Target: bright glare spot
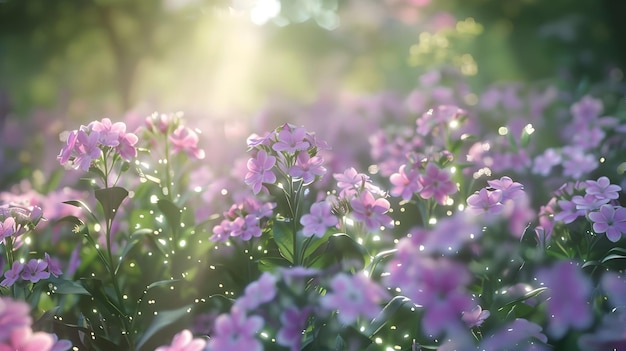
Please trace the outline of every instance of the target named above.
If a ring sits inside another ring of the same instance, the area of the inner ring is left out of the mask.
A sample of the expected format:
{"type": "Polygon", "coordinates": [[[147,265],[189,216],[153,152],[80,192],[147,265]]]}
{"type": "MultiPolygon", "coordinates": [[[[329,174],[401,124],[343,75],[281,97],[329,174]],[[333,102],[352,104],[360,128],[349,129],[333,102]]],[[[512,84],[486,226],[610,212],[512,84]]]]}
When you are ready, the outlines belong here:
{"type": "Polygon", "coordinates": [[[446,200],[446,205],[451,206],[454,204],[454,200],[452,198],[448,197],[446,200]]]}
{"type": "Polygon", "coordinates": [[[535,130],[531,123],[527,124],[524,128],[525,133],[526,131],[526,134],[531,135],[535,130]]]}
{"type": "Polygon", "coordinates": [[[463,211],[465,207],[463,204],[459,204],[457,207],[459,211],[463,211]]]}
{"type": "Polygon", "coordinates": [[[357,238],[357,240],[358,244],[362,245],[363,243],[363,239],[361,237],[357,238]]]}
{"type": "Polygon", "coordinates": [[[457,167],[452,166],[450,169],[450,173],[453,174],[455,173],[457,169],[455,168],[457,167]]]}
{"type": "Polygon", "coordinates": [[[502,135],[503,136],[508,134],[508,128],[506,127],[500,127],[498,130],[499,135],[502,135]]]}
{"type": "Polygon", "coordinates": [[[419,251],[424,251],[425,250],[425,246],[424,245],[420,245],[419,247],[419,251]]]}
{"type": "Polygon", "coordinates": [[[180,239],[179,245],[181,248],[186,246],[186,240],[182,239],[181,241],[180,239]]]}
{"type": "Polygon", "coordinates": [[[450,120],[449,127],[452,129],[456,129],[459,125],[458,121],[456,120],[452,120],[451,122],[450,120]]]}
{"type": "Polygon", "coordinates": [[[354,221],[350,218],[345,218],[346,225],[351,226],[355,225],[354,224],[354,221]]]}
{"type": "Polygon", "coordinates": [[[192,189],[196,192],[200,192],[202,191],[202,187],[198,186],[197,186],[192,189]]]}
{"type": "Polygon", "coordinates": [[[372,239],[374,240],[372,241],[380,241],[381,239],[379,235],[375,235],[372,239]]]}
{"type": "Polygon", "coordinates": [[[378,344],[381,344],[382,343],[382,339],[380,337],[376,337],[378,338],[375,338],[375,342],[378,344]]]}
{"type": "Polygon", "coordinates": [[[220,193],[222,194],[220,195],[224,195],[224,196],[228,194],[228,190],[226,189],[222,189],[220,193]]]}
{"type": "Polygon", "coordinates": [[[429,219],[429,224],[433,225],[437,223],[437,219],[434,217],[433,217],[429,219]]]}
{"type": "Polygon", "coordinates": [[[94,231],[99,232],[101,229],[101,225],[99,223],[95,223],[94,226],[94,231]]]}
{"type": "Polygon", "coordinates": [[[280,12],[281,6],[279,0],[258,0],[255,5],[250,12],[250,18],[253,23],[257,25],[263,25],[271,19],[277,16],[280,12]]]}
{"type": "Polygon", "coordinates": [[[26,245],[30,245],[31,243],[31,239],[30,237],[26,237],[24,241],[26,245]]]}
{"type": "Polygon", "coordinates": [[[152,195],[150,198],[150,202],[153,204],[156,204],[158,201],[158,197],[156,195],[152,195]]]}

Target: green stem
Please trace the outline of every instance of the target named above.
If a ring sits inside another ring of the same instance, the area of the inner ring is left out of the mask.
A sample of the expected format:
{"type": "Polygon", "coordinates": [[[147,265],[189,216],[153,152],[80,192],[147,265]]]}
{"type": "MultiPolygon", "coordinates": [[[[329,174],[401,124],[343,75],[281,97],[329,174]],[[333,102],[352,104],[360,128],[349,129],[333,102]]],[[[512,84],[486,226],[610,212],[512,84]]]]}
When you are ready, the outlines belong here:
{"type": "Polygon", "coordinates": [[[172,193],[171,184],[172,182],[171,177],[170,154],[169,140],[168,135],[165,135],[165,153],[163,161],[164,162],[166,183],[165,187],[167,194],[165,194],[168,199],[172,201],[172,193]]]}

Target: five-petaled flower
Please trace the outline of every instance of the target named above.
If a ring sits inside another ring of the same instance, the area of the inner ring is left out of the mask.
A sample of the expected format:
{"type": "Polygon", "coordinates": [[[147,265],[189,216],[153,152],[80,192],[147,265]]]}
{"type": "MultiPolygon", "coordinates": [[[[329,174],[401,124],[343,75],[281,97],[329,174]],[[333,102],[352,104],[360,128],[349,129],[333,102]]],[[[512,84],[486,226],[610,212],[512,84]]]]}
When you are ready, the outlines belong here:
{"type": "Polygon", "coordinates": [[[599,211],[589,213],[588,216],[593,222],[593,230],[598,233],[605,233],[608,239],[613,242],[617,242],[622,236],[622,234],[626,233],[626,208],[619,206],[616,207],[611,205],[605,204],[600,207],[599,211]]]}
{"type": "Polygon", "coordinates": [[[266,150],[259,150],[256,157],[249,159],[247,163],[248,172],[246,175],[244,180],[246,184],[252,187],[254,194],[258,194],[261,190],[263,186],[263,183],[273,184],[277,179],[272,170],[276,162],[276,157],[267,154],[266,150]]]}

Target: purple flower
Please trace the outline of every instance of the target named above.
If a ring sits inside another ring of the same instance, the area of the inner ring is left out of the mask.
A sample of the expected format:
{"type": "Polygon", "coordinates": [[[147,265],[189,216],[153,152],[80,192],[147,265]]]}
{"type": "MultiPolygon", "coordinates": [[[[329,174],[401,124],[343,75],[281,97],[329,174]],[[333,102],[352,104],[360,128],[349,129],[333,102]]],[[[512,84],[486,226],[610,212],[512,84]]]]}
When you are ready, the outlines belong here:
{"type": "Polygon", "coordinates": [[[337,225],[338,219],[331,212],[331,205],[326,201],[321,201],[311,205],[310,213],[302,216],[300,222],[303,226],[302,232],[304,236],[309,237],[313,235],[320,237],[324,236],[327,228],[337,225]]]}
{"type": "Polygon", "coordinates": [[[351,168],[345,170],[344,173],[339,173],[333,174],[333,176],[337,182],[337,187],[341,189],[340,194],[341,197],[346,198],[352,197],[361,191],[366,188],[366,184],[370,183],[370,178],[365,174],[357,172],[355,168],[351,167],[351,168]]]}
{"type": "Polygon", "coordinates": [[[48,265],[45,261],[38,259],[31,259],[24,265],[23,270],[20,277],[24,280],[28,280],[35,283],[42,279],[46,279],[50,277],[50,272],[46,271],[48,265]]]}
{"type": "Polygon", "coordinates": [[[257,154],[255,158],[250,158],[247,163],[248,172],[245,177],[245,183],[252,187],[254,194],[258,194],[261,190],[263,183],[268,183],[273,184],[276,180],[276,175],[271,170],[274,166],[276,162],[276,158],[267,154],[266,150],[260,150],[257,154]]]}
{"type": "MultiPolygon", "coordinates": [[[[131,133],[124,133],[120,135],[119,140],[119,144],[116,148],[116,150],[119,154],[124,160],[129,161],[133,158],[137,156],[137,150],[134,145],[138,142],[138,138],[135,134],[131,133]]],[[[199,159],[201,158],[197,157],[199,159]]]]}
{"type": "Polygon", "coordinates": [[[406,169],[406,165],[402,165],[399,169],[398,173],[395,173],[390,176],[390,181],[393,186],[392,190],[390,191],[391,195],[396,196],[401,196],[403,200],[407,201],[411,199],[414,193],[419,193],[423,189],[423,185],[419,181],[419,172],[415,169],[411,168],[407,174],[406,169]]]}
{"type": "Polygon", "coordinates": [[[276,282],[276,278],[271,274],[265,271],[259,278],[259,279],[249,284],[245,289],[244,295],[237,299],[234,305],[245,311],[252,311],[262,304],[273,300],[277,293],[276,282]]]}
{"type": "Polygon", "coordinates": [[[248,318],[243,310],[233,306],[229,314],[223,314],[217,317],[215,322],[214,333],[208,343],[210,351],[230,351],[234,350],[263,351],[263,344],[254,336],[259,332],[265,323],[262,318],[258,316],[251,316],[248,318]]]}
{"type": "Polygon", "coordinates": [[[381,309],[379,305],[383,298],[387,297],[387,293],[367,276],[360,273],[353,275],[349,275],[345,273],[339,273],[333,277],[330,283],[330,291],[320,298],[320,305],[327,310],[337,310],[338,314],[338,318],[341,323],[350,324],[356,321],[358,317],[372,318],[376,317],[381,309]]]}
{"type": "Polygon", "coordinates": [[[77,139],[78,135],[78,130],[74,130],[69,133],[67,138],[66,143],[62,149],[57,157],[61,165],[66,164],[69,160],[76,146],[77,139]]]}
{"type": "Polygon", "coordinates": [[[549,296],[547,300],[548,332],[551,336],[557,339],[563,337],[569,328],[578,329],[583,329],[588,327],[593,321],[593,317],[591,307],[588,302],[592,287],[588,277],[582,273],[579,267],[572,262],[566,261],[560,261],[550,268],[543,269],[537,273],[538,280],[545,286],[549,288],[548,292],[549,296]]]}
{"type": "Polygon", "coordinates": [[[62,271],[60,267],[60,262],[55,258],[51,258],[48,253],[45,253],[45,261],[47,264],[48,271],[54,276],[57,277],[62,274],[62,271]]]}
{"type": "Polygon", "coordinates": [[[0,281],[0,286],[7,287],[9,287],[13,285],[17,280],[20,276],[20,274],[22,271],[24,267],[25,266],[18,261],[14,261],[11,268],[4,273],[4,279],[1,283],[0,281]]]}
{"type": "Polygon", "coordinates": [[[597,118],[602,112],[604,107],[602,101],[594,98],[586,94],[581,100],[575,103],[570,107],[570,111],[576,121],[577,120],[587,122],[589,122],[597,118]]]}
{"type": "Polygon", "coordinates": [[[427,199],[433,197],[439,204],[444,205],[449,195],[453,194],[457,192],[457,187],[455,183],[451,181],[451,177],[449,172],[439,168],[434,163],[429,163],[426,167],[425,173],[420,178],[423,188],[419,194],[422,198],[427,199]]]}
{"type": "Polygon", "coordinates": [[[0,219],[0,241],[4,241],[5,238],[9,237],[15,233],[16,229],[16,223],[14,218],[12,217],[8,217],[2,221],[0,219]]]}
{"type": "Polygon", "coordinates": [[[532,173],[547,176],[553,167],[561,163],[562,161],[560,154],[556,152],[553,148],[549,148],[544,151],[544,153],[534,158],[532,173]]]}
{"type": "Polygon", "coordinates": [[[90,123],[88,127],[93,131],[99,132],[99,142],[103,145],[113,147],[119,146],[119,139],[120,135],[125,133],[126,129],[126,125],[122,122],[117,122],[113,124],[109,118],[103,118],[102,121],[94,121],[90,123]]]}
{"type": "Polygon", "coordinates": [[[585,154],[584,150],[580,147],[567,146],[562,148],[562,153],[564,160],[562,163],[563,167],[563,175],[572,177],[574,179],[579,179],[584,175],[596,169],[599,164],[593,154],[585,154]]]}
{"type": "Polygon", "coordinates": [[[73,161],[73,165],[75,169],[80,169],[87,172],[93,160],[98,159],[102,155],[102,151],[99,147],[99,133],[94,131],[88,134],[82,130],[78,130],[76,145],[74,149],[77,155],[75,157],[73,161]]]}
{"type": "Polygon", "coordinates": [[[605,272],[601,278],[600,285],[608,298],[609,304],[613,307],[626,307],[626,279],[622,276],[617,273],[613,272],[605,272]]]}
{"type": "Polygon", "coordinates": [[[171,345],[167,345],[161,346],[156,348],[155,351],[201,351],[205,349],[206,345],[206,340],[198,338],[194,339],[192,334],[190,330],[185,329],[175,335],[173,338],[171,345]]]}
{"type": "Polygon", "coordinates": [[[323,158],[319,156],[315,156],[311,158],[308,153],[304,151],[299,153],[296,159],[296,163],[289,170],[288,174],[294,178],[301,178],[304,184],[309,184],[313,182],[316,177],[322,177],[326,172],[326,168],[322,167],[323,162],[323,158]]]}
{"type": "Polygon", "coordinates": [[[425,311],[422,326],[427,335],[437,335],[460,324],[462,313],[469,310],[475,306],[470,296],[465,290],[465,285],[469,283],[471,277],[466,268],[460,264],[445,258],[433,259],[426,256],[416,261],[411,267],[404,267],[407,269],[416,270],[412,273],[413,279],[404,282],[399,286],[403,293],[416,304],[423,306],[425,311]]]}
{"type": "Polygon", "coordinates": [[[542,327],[525,319],[517,318],[512,322],[497,331],[493,334],[484,338],[480,348],[482,350],[504,351],[505,350],[532,350],[536,351],[543,350],[549,350],[551,349],[537,344],[534,339],[538,340],[543,343],[547,343],[547,337],[542,332],[542,327]]]}
{"type": "Polygon", "coordinates": [[[55,334],[50,334],[53,339],[54,343],[50,350],[51,351],[65,351],[69,350],[73,346],[70,340],[62,339],[59,340],[57,335],[55,334]]]}
{"type": "Polygon", "coordinates": [[[368,230],[372,231],[377,230],[382,226],[390,228],[393,227],[393,222],[392,218],[385,214],[390,209],[390,203],[385,199],[381,198],[375,199],[370,191],[365,190],[361,192],[360,196],[354,198],[350,201],[353,211],[353,216],[355,220],[363,222],[368,230]]]}
{"type": "Polygon", "coordinates": [[[303,332],[306,327],[307,321],[311,313],[312,308],[308,307],[301,309],[294,306],[289,306],[281,313],[280,320],[282,325],[276,337],[276,342],[280,345],[290,348],[291,351],[299,351],[301,347],[303,332]]]}
{"type": "Polygon", "coordinates": [[[231,224],[231,231],[230,235],[234,237],[240,237],[242,240],[247,241],[254,237],[260,237],[262,233],[261,229],[259,226],[259,219],[255,215],[249,214],[244,217],[237,217],[231,224]]]}
{"type": "Polygon", "coordinates": [[[601,176],[597,181],[589,180],[586,181],[587,186],[585,190],[587,194],[595,196],[597,199],[602,200],[608,199],[609,200],[618,199],[619,197],[618,192],[622,190],[621,186],[615,185],[610,183],[610,180],[605,176],[601,176]]]}
{"type": "Polygon", "coordinates": [[[198,144],[199,140],[197,133],[191,129],[185,126],[180,125],[169,137],[169,140],[172,144],[172,151],[177,152],[183,151],[190,157],[200,160],[205,158],[205,154],[204,150],[198,148],[198,144]]]}
{"type": "Polygon", "coordinates": [[[586,211],[577,209],[576,204],[570,201],[566,200],[558,200],[558,205],[561,210],[560,212],[556,212],[554,216],[554,222],[562,222],[568,224],[575,220],[579,217],[584,215],[586,211]]]}
{"type": "Polygon", "coordinates": [[[302,127],[293,127],[286,124],[283,129],[278,133],[278,141],[272,145],[272,149],[278,152],[285,151],[289,153],[293,154],[297,151],[301,151],[306,150],[310,147],[310,143],[306,139],[306,129],[302,127]]]}
{"type": "Polygon", "coordinates": [[[227,219],[223,219],[219,225],[215,225],[212,230],[213,234],[210,238],[211,241],[216,242],[226,242],[231,234],[232,230],[232,222],[227,219]]]}
{"type": "Polygon", "coordinates": [[[452,216],[443,218],[429,231],[423,231],[423,235],[420,239],[420,234],[419,230],[412,230],[412,243],[427,253],[454,254],[466,243],[478,238],[482,235],[482,231],[472,216],[466,212],[460,212],[452,216]]]}
{"type": "Polygon", "coordinates": [[[601,206],[598,212],[593,212],[589,213],[589,217],[593,222],[593,230],[597,233],[606,233],[606,237],[613,242],[617,242],[621,237],[623,233],[626,233],[626,208],[619,206],[615,207],[607,204],[601,206]]]}
{"type": "Polygon", "coordinates": [[[578,345],[581,350],[589,351],[626,350],[626,312],[622,309],[618,309],[604,315],[601,323],[593,334],[585,334],[580,337],[578,341],[578,345]]]}
{"type": "Polygon", "coordinates": [[[0,300],[0,342],[4,341],[8,339],[13,329],[30,326],[32,322],[30,315],[30,309],[29,305],[22,301],[16,301],[6,297],[2,297],[0,300]]]}
{"type": "Polygon", "coordinates": [[[576,209],[584,211],[584,213],[588,213],[592,211],[598,210],[602,205],[606,204],[611,201],[608,199],[600,199],[590,194],[583,195],[585,196],[577,195],[573,196],[571,201],[576,205],[576,209]]]}
{"type": "Polygon", "coordinates": [[[5,342],[0,344],[0,351],[50,351],[54,345],[55,341],[51,334],[43,332],[33,332],[30,326],[24,326],[22,327],[11,329],[9,340],[5,340],[5,342]]]}
{"type": "Polygon", "coordinates": [[[524,196],[523,186],[521,183],[515,182],[509,177],[504,176],[499,179],[493,180],[487,180],[488,184],[494,189],[502,191],[502,202],[505,202],[507,200],[516,200],[523,196],[524,196]]]}
{"type": "Polygon", "coordinates": [[[470,311],[464,311],[462,314],[462,319],[469,328],[479,326],[490,316],[490,312],[487,310],[482,310],[481,306],[479,304],[470,311]]]}
{"type": "Polygon", "coordinates": [[[473,214],[482,213],[492,216],[501,214],[506,207],[501,203],[503,194],[501,190],[488,190],[487,188],[483,188],[467,198],[467,207],[466,211],[473,214]]]}

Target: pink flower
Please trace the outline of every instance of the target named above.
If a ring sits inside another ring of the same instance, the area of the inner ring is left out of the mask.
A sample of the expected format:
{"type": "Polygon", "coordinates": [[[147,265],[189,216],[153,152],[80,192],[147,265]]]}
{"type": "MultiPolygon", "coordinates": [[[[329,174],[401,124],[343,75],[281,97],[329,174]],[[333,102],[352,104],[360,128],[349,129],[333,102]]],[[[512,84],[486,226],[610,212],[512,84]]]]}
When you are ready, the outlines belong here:
{"type": "Polygon", "coordinates": [[[0,286],[7,287],[9,287],[13,285],[17,280],[20,276],[20,274],[22,271],[24,267],[25,266],[18,261],[14,261],[11,268],[4,273],[4,278],[5,278],[1,283],[0,281],[0,286]]]}
{"type": "Polygon", "coordinates": [[[63,165],[68,162],[76,146],[77,138],[78,134],[78,130],[74,130],[70,132],[66,141],[66,145],[61,149],[60,153],[57,157],[61,165],[63,165]]]}
{"type": "Polygon", "coordinates": [[[382,226],[389,228],[393,227],[393,219],[386,214],[390,207],[390,203],[385,199],[381,198],[375,199],[370,191],[365,190],[361,192],[359,197],[353,198],[350,202],[353,212],[354,219],[365,223],[366,228],[371,231],[377,230],[382,226]]]}
{"type": "Polygon", "coordinates": [[[589,217],[593,222],[593,230],[597,233],[606,233],[606,237],[612,242],[616,242],[621,238],[623,233],[626,233],[626,208],[620,206],[616,207],[609,205],[602,205],[598,212],[593,212],[589,213],[589,217]]]}
{"type": "Polygon", "coordinates": [[[289,153],[293,154],[297,151],[301,151],[309,149],[310,143],[306,139],[306,129],[302,127],[297,127],[293,128],[289,125],[285,125],[283,129],[278,133],[278,141],[272,145],[272,149],[278,152],[285,151],[289,153]]]}
{"type": "Polygon", "coordinates": [[[304,184],[308,184],[312,183],[315,179],[315,177],[321,177],[326,173],[326,169],[322,165],[324,161],[322,157],[318,156],[310,157],[308,152],[304,151],[299,153],[296,159],[296,164],[292,166],[289,170],[289,175],[295,178],[301,178],[304,184]]]}
{"type": "Polygon", "coordinates": [[[248,172],[246,175],[244,180],[246,184],[252,187],[254,194],[258,194],[261,190],[263,186],[263,183],[273,184],[276,180],[276,175],[271,170],[274,166],[276,162],[276,158],[267,154],[266,150],[260,150],[257,154],[255,158],[250,158],[247,163],[248,172]]]}
{"type": "Polygon", "coordinates": [[[419,172],[415,169],[411,168],[407,174],[406,169],[406,165],[402,165],[399,169],[398,173],[395,173],[390,176],[390,181],[393,187],[390,192],[392,196],[401,196],[403,200],[407,201],[411,199],[414,193],[419,193],[423,189],[423,185],[419,181],[419,172]]]}
{"type": "Polygon", "coordinates": [[[560,155],[553,148],[549,148],[544,151],[544,153],[534,158],[532,172],[540,175],[547,176],[550,172],[553,167],[561,163],[562,160],[560,155]]]}
{"type": "Polygon", "coordinates": [[[276,337],[276,342],[280,345],[289,347],[291,351],[300,351],[302,342],[303,330],[306,329],[307,322],[312,309],[311,307],[307,307],[300,309],[294,306],[289,306],[281,313],[280,318],[282,326],[276,337]]]}
{"type": "Polygon", "coordinates": [[[137,156],[137,150],[135,145],[138,141],[138,137],[132,133],[124,133],[119,135],[119,144],[116,148],[116,150],[119,154],[124,160],[129,161],[133,158],[137,156]]]}
{"type": "Polygon", "coordinates": [[[74,149],[76,155],[73,161],[73,165],[75,169],[80,169],[84,171],[88,171],[92,161],[99,158],[102,154],[102,151],[99,147],[99,133],[94,131],[88,134],[82,130],[78,130],[76,145],[74,149]]]}
{"type": "Polygon", "coordinates": [[[381,309],[379,305],[383,299],[387,296],[386,292],[366,275],[362,274],[349,275],[345,273],[339,273],[330,281],[330,291],[320,298],[320,303],[322,307],[328,310],[338,310],[338,318],[341,323],[350,324],[356,321],[358,317],[373,318],[377,316],[381,309]]]}
{"type": "Polygon", "coordinates": [[[550,268],[544,269],[537,273],[537,278],[543,285],[549,288],[549,299],[547,300],[548,332],[556,339],[563,337],[569,328],[578,329],[583,329],[588,327],[593,321],[593,315],[589,304],[588,299],[592,290],[592,285],[589,279],[574,262],[560,261],[550,268]]]}
{"type": "Polygon", "coordinates": [[[5,238],[9,237],[14,234],[16,230],[16,226],[15,219],[12,217],[7,217],[4,221],[0,221],[0,241],[4,241],[5,238]]]}
{"type": "Polygon", "coordinates": [[[154,351],[200,351],[204,350],[206,345],[206,341],[202,339],[198,338],[194,339],[192,334],[189,330],[185,329],[175,335],[173,338],[171,345],[157,347],[154,351]]]}
{"type": "Polygon", "coordinates": [[[113,124],[109,118],[105,118],[100,121],[94,121],[89,124],[90,129],[99,133],[99,142],[103,145],[113,147],[119,146],[119,137],[125,133],[126,129],[126,125],[122,122],[117,122],[113,124]]]}
{"type": "Polygon", "coordinates": [[[30,306],[22,301],[15,301],[7,297],[2,297],[0,300],[0,342],[7,340],[10,336],[12,330],[24,327],[29,327],[32,322],[30,315],[30,306]]]}
{"type": "Polygon", "coordinates": [[[234,237],[240,237],[242,240],[247,241],[253,237],[257,237],[261,236],[262,232],[259,226],[259,220],[254,214],[249,214],[244,217],[237,217],[231,224],[231,231],[230,235],[234,237]]]}
{"type": "Polygon", "coordinates": [[[477,192],[467,198],[467,210],[471,213],[483,213],[491,216],[500,214],[504,211],[505,207],[502,203],[502,194],[503,194],[501,190],[488,190],[487,188],[483,188],[477,192]]]}
{"type": "Polygon", "coordinates": [[[264,324],[264,320],[258,316],[251,316],[248,318],[243,310],[233,306],[229,314],[223,314],[217,317],[214,328],[214,333],[208,343],[210,351],[230,351],[235,350],[258,351],[263,351],[263,344],[254,336],[260,331],[264,324]]]}
{"type": "Polygon", "coordinates": [[[419,194],[422,198],[427,199],[433,197],[441,205],[445,204],[448,196],[457,192],[457,187],[455,183],[451,181],[451,177],[449,172],[439,168],[434,163],[429,163],[426,167],[425,174],[421,176],[420,180],[423,186],[422,190],[419,194]]]}
{"type": "Polygon", "coordinates": [[[169,137],[169,140],[172,144],[173,148],[171,149],[175,152],[180,152],[182,151],[188,154],[188,156],[197,159],[205,159],[205,154],[204,150],[198,148],[198,144],[199,140],[197,133],[191,129],[185,126],[180,125],[169,137]]]}
{"type": "Polygon", "coordinates": [[[320,237],[324,236],[327,228],[337,225],[338,219],[331,212],[331,206],[327,201],[322,201],[313,204],[310,209],[310,213],[302,216],[300,222],[303,226],[303,235],[309,237],[313,235],[320,237]]]}
{"type": "Polygon", "coordinates": [[[462,319],[469,328],[479,326],[490,316],[490,312],[487,310],[482,310],[481,306],[479,304],[470,311],[464,311],[462,314],[462,319]]]}
{"type": "Polygon", "coordinates": [[[45,270],[48,268],[47,262],[39,259],[32,259],[27,263],[25,264],[22,271],[21,276],[23,280],[28,280],[35,283],[42,279],[48,279],[51,273],[45,270]]]}
{"type": "Polygon", "coordinates": [[[517,318],[491,335],[484,338],[481,344],[480,350],[537,350],[535,351],[549,350],[549,348],[544,348],[533,339],[537,339],[545,344],[548,340],[547,336],[542,333],[542,327],[525,319],[517,318]]]}
{"type": "Polygon", "coordinates": [[[10,338],[0,345],[0,351],[50,351],[54,345],[55,341],[51,334],[43,332],[33,332],[30,326],[25,326],[18,328],[12,329],[10,333],[10,338]]]}
{"type": "Polygon", "coordinates": [[[337,182],[337,187],[341,189],[340,196],[344,198],[352,197],[365,188],[370,181],[370,177],[365,174],[357,172],[355,168],[351,167],[351,168],[345,170],[344,173],[339,173],[333,174],[333,176],[337,182]]]}

